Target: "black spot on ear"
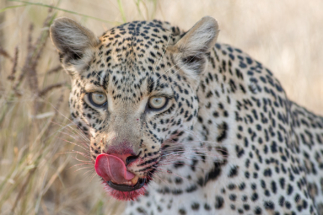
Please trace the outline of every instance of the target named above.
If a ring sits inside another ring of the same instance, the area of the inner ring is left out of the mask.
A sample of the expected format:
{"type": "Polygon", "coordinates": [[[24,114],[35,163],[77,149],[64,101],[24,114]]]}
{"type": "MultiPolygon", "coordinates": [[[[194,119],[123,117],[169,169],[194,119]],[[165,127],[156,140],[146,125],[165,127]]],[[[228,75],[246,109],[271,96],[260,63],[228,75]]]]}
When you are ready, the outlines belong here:
{"type": "Polygon", "coordinates": [[[186,32],[185,32],[181,34],[180,37],[181,38],[182,38],[188,33],[186,32]]]}
{"type": "Polygon", "coordinates": [[[189,56],[187,57],[186,57],[182,59],[183,63],[188,64],[192,64],[201,62],[201,61],[204,59],[198,56],[189,56]]]}
{"type": "Polygon", "coordinates": [[[190,56],[182,58],[182,63],[187,65],[190,69],[191,70],[195,71],[198,74],[202,72],[204,68],[206,58],[205,60],[205,58],[202,54],[198,54],[200,55],[190,56]]]}
{"type": "Polygon", "coordinates": [[[76,60],[77,60],[81,59],[83,55],[82,54],[73,52],[72,54],[71,52],[71,59],[76,60]]]}
{"type": "Polygon", "coordinates": [[[59,52],[59,60],[61,64],[63,61],[64,56],[65,54],[61,52],[59,52]]]}

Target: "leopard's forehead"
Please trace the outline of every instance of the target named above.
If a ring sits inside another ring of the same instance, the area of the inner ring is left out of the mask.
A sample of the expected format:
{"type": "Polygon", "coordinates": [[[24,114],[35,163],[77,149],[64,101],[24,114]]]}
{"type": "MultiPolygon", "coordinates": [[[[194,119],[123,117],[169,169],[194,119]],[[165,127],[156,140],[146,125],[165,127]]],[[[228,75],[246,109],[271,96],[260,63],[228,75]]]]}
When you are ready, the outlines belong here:
{"type": "MultiPolygon", "coordinates": [[[[104,33],[100,38],[101,43],[98,49],[96,58],[101,60],[95,62],[102,67],[106,64],[106,66],[112,69],[118,66],[137,67],[141,67],[145,65],[151,65],[145,69],[153,70],[152,65],[157,65],[164,54],[168,45],[169,45],[173,38],[171,32],[170,26],[167,22],[153,21],[150,22],[144,21],[139,22],[135,21],[111,29],[104,33]]],[[[134,70],[141,68],[130,68],[134,70]]]]}

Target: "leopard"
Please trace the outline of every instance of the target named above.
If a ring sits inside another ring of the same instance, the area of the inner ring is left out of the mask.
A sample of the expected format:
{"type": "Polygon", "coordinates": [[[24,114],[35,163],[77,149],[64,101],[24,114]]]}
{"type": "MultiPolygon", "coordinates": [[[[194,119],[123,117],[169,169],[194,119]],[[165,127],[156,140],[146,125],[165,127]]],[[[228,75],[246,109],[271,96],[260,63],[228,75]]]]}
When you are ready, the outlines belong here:
{"type": "Polygon", "coordinates": [[[220,31],[218,23],[214,18],[207,16],[200,19],[190,30],[185,31],[165,21],[133,21],[111,28],[98,37],[90,30],[77,22],[65,17],[56,19],[50,28],[51,39],[58,52],[61,64],[71,79],[71,91],[69,101],[71,119],[88,141],[89,162],[107,195],[125,202],[126,206],[123,213],[129,215],[177,214],[182,215],[266,214],[270,215],[323,214],[323,117],[313,113],[289,99],[280,83],[269,69],[246,53],[236,47],[216,42],[220,31]]]}

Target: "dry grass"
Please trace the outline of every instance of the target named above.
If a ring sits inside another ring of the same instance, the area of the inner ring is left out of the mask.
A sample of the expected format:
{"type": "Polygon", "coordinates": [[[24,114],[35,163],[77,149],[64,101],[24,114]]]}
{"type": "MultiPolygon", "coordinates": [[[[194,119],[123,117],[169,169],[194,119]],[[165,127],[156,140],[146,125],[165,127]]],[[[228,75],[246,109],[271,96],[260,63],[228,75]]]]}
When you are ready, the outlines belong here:
{"type": "MultiPolygon", "coordinates": [[[[81,144],[85,141],[74,127],[70,125],[67,102],[69,87],[69,78],[60,68],[56,51],[48,38],[48,28],[54,17],[67,16],[79,21],[90,28],[98,35],[116,24],[132,20],[157,18],[168,21],[187,29],[204,15],[214,16],[219,22],[221,30],[219,41],[232,44],[246,51],[269,67],[280,80],[290,98],[309,109],[322,114],[323,104],[323,36],[323,15],[320,10],[323,6],[323,2],[319,0],[306,1],[296,0],[278,0],[255,2],[251,0],[238,1],[230,0],[199,1],[191,0],[146,0],[123,1],[115,0],[106,1],[90,0],[48,0],[23,2],[1,1],[0,6],[0,214],[115,214],[120,207],[114,200],[107,198],[97,177],[93,177],[93,170],[89,172],[81,166],[70,167],[83,162],[75,160],[73,150],[81,150],[76,144],[81,144]],[[54,9],[50,12],[38,3],[65,9],[65,11],[54,9]]],[[[79,156],[78,159],[87,160],[79,156]]]]}

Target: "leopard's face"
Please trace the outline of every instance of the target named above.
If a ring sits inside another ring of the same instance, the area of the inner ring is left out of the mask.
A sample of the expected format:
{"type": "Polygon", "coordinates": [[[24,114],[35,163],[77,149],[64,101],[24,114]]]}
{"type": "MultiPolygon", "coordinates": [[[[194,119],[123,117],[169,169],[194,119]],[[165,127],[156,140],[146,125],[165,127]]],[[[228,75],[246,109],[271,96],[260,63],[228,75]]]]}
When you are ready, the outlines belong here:
{"type": "MultiPolygon", "coordinates": [[[[137,177],[146,179],[146,183],[150,180],[153,172],[158,168],[158,164],[163,154],[163,147],[167,147],[172,142],[177,142],[184,138],[187,130],[193,125],[198,109],[198,103],[195,90],[184,76],[175,73],[176,69],[172,67],[169,54],[153,59],[159,65],[149,61],[140,66],[127,62],[123,66],[115,55],[127,55],[127,51],[119,52],[114,50],[123,48],[116,46],[104,51],[100,56],[100,49],[96,53],[97,60],[103,62],[110,59],[103,67],[94,60],[91,64],[89,70],[74,78],[70,100],[71,115],[82,130],[89,135],[91,159],[99,165],[106,157],[97,157],[102,154],[108,154],[120,158],[125,164],[124,168],[135,175],[135,179],[132,179],[132,186],[138,182],[137,177]],[[160,67],[157,71],[156,67],[160,67]]],[[[164,43],[160,49],[145,49],[149,53],[163,53],[164,43]]],[[[108,181],[112,176],[102,174],[104,180],[108,181]]],[[[110,171],[117,171],[113,166],[110,171]]],[[[97,171],[101,171],[101,167],[97,167],[97,171]]],[[[106,46],[103,41],[101,46],[106,46]]]]}
{"type": "Polygon", "coordinates": [[[70,105],[71,115],[75,123],[90,139],[89,150],[96,172],[102,178],[108,193],[120,200],[127,200],[134,199],[143,194],[149,181],[154,179],[154,172],[158,171],[160,162],[165,157],[166,149],[170,146],[181,147],[181,143],[188,135],[188,131],[192,129],[198,112],[198,100],[196,93],[200,73],[204,71],[205,53],[208,47],[214,45],[216,34],[216,23],[212,20],[204,20],[198,30],[205,28],[203,32],[188,33],[184,36],[177,35],[168,26],[158,21],[148,22],[134,22],[111,29],[98,39],[94,38],[91,32],[73,21],[66,19],[58,19],[51,28],[52,39],[60,52],[63,65],[72,78],[72,90],[70,96],[70,105]],[[205,36],[205,43],[202,38],[197,45],[191,41],[197,33],[212,34],[205,36]],[[76,40],[84,40],[82,46],[78,47],[80,43],[76,40]],[[74,35],[70,34],[73,29],[74,35]],[[75,42],[71,44],[73,38],[75,42]]]}

